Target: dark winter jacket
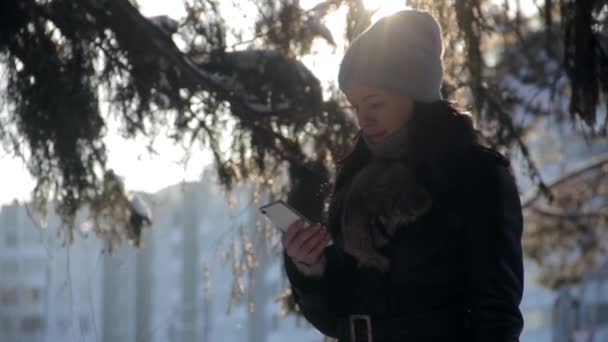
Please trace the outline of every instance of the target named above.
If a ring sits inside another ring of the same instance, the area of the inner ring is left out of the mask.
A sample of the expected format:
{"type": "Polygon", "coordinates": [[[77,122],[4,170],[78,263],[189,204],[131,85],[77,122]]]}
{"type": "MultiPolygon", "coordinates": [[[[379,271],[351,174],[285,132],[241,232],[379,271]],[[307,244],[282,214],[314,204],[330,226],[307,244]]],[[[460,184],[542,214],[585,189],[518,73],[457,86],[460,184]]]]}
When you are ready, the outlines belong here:
{"type": "MultiPolygon", "coordinates": [[[[417,221],[398,231],[389,245],[380,250],[391,260],[392,268],[387,274],[371,269],[357,269],[355,259],[341,250],[339,242],[325,249],[326,267],[322,276],[314,277],[303,275],[284,251],[284,264],[295,300],[306,319],[324,335],[335,337],[341,342],[349,341],[347,315],[352,314],[368,314],[372,317],[373,342],[390,342],[394,341],[423,342],[437,341],[510,342],[518,341],[523,325],[523,319],[519,307],[523,291],[523,269],[521,243],[523,222],[519,194],[508,164],[486,149],[477,149],[450,165],[449,176],[440,182],[420,174],[433,196],[433,208],[417,221]],[[394,323],[386,323],[388,319],[395,319],[394,323]],[[374,320],[383,321],[374,326],[374,320]]],[[[339,241],[340,228],[338,220],[327,223],[334,241],[339,241]]]]}

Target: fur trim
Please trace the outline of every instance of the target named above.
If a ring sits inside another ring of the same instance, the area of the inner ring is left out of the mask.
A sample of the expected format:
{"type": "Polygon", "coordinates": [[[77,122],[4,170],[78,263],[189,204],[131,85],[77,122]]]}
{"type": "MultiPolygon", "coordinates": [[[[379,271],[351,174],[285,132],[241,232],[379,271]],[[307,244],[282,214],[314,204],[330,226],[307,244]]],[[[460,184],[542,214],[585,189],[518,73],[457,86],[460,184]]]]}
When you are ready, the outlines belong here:
{"type": "Polygon", "coordinates": [[[359,260],[359,267],[371,267],[386,273],[390,268],[390,262],[387,257],[379,253],[377,249],[387,245],[399,228],[415,221],[429,210],[432,203],[430,193],[417,182],[412,173],[403,162],[398,161],[375,158],[354,176],[346,196],[342,220],[342,230],[344,250],[359,260]]]}

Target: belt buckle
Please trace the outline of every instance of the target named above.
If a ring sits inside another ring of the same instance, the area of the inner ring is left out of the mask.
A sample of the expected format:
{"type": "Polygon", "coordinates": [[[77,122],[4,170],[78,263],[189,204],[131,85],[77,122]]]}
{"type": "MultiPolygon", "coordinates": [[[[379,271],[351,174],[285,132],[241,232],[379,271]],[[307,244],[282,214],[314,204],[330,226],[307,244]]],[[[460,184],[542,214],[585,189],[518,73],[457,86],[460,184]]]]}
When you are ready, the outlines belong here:
{"type": "Polygon", "coordinates": [[[349,342],[356,342],[357,336],[355,333],[355,328],[354,321],[357,319],[364,319],[366,322],[367,337],[367,341],[365,342],[373,342],[372,339],[372,333],[371,320],[370,315],[360,314],[352,314],[354,315],[349,315],[349,322],[351,341],[349,342]]]}

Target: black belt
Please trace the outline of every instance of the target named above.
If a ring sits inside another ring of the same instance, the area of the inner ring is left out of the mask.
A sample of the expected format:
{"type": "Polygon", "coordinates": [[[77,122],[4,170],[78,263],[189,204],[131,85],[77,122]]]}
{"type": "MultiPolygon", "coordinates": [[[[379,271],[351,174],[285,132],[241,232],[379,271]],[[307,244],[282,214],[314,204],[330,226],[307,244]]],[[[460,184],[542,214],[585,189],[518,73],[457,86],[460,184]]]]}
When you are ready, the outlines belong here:
{"type": "Polygon", "coordinates": [[[380,318],[365,314],[352,314],[340,319],[338,325],[338,330],[340,342],[380,342],[409,337],[448,337],[460,333],[464,333],[468,326],[468,312],[463,309],[459,311],[454,310],[444,311],[439,311],[426,314],[401,316],[397,317],[384,317],[380,318]]]}

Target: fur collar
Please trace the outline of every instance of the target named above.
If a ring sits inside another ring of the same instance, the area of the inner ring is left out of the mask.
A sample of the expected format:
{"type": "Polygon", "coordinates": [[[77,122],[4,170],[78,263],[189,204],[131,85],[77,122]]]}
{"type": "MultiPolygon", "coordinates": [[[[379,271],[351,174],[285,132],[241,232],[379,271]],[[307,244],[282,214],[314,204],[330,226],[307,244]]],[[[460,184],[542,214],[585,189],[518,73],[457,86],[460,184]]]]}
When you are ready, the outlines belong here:
{"type": "Polygon", "coordinates": [[[344,251],[355,257],[359,263],[359,267],[372,267],[384,272],[390,270],[390,261],[377,250],[389,243],[397,230],[414,221],[429,210],[431,206],[431,196],[402,160],[391,160],[374,158],[354,176],[347,188],[343,201],[343,207],[341,221],[343,245],[344,251]]]}

